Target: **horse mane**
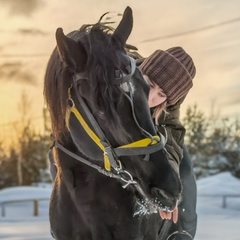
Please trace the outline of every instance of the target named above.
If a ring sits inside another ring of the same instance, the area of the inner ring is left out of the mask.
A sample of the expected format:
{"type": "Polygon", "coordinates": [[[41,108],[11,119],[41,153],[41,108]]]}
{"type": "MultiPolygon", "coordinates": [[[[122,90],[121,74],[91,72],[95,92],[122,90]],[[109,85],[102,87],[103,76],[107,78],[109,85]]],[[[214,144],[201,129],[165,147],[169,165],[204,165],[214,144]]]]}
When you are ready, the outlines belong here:
{"type": "MultiPolygon", "coordinates": [[[[107,119],[109,126],[121,142],[126,142],[129,137],[128,133],[124,131],[120,118],[118,116],[117,109],[122,97],[121,93],[114,81],[116,69],[122,69],[124,64],[119,53],[125,51],[118,42],[117,39],[112,38],[112,34],[113,29],[105,24],[99,22],[92,25],[83,25],[79,30],[71,32],[67,36],[80,43],[83,44],[87,54],[87,60],[82,71],[88,75],[87,81],[89,85],[89,89],[88,96],[91,103],[91,109],[93,113],[104,112],[104,119],[107,119]]],[[[73,72],[64,65],[56,48],[55,48],[49,60],[46,70],[44,88],[44,93],[46,101],[50,114],[53,134],[57,140],[63,141],[68,135],[65,120],[66,112],[67,108],[68,90],[72,83],[73,72]]]]}

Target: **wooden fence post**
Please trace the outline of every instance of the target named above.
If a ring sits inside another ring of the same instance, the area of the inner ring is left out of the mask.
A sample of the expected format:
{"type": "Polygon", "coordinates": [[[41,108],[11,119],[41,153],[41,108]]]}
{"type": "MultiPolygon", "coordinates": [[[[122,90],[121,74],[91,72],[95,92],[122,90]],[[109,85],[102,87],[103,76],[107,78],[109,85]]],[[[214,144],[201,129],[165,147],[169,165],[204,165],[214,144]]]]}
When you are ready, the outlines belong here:
{"type": "Polygon", "coordinates": [[[39,214],[39,201],[36,199],[33,200],[33,205],[34,209],[33,210],[33,214],[34,216],[38,216],[39,214]]]}
{"type": "Polygon", "coordinates": [[[1,206],[1,216],[4,217],[5,217],[6,213],[5,212],[5,204],[3,203],[0,204],[1,206]]]}
{"type": "Polygon", "coordinates": [[[227,196],[225,195],[223,195],[223,200],[222,207],[225,208],[226,208],[227,203],[226,202],[227,196]]]}

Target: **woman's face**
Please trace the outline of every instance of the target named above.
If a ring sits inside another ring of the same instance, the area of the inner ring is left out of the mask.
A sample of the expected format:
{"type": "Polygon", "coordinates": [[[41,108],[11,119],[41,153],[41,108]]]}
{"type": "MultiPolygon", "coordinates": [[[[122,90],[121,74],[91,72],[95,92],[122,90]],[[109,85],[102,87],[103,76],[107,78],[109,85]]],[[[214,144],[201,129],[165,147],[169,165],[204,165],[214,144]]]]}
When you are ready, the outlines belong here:
{"type": "Polygon", "coordinates": [[[144,75],[143,74],[144,79],[148,82],[150,86],[150,90],[149,94],[148,103],[150,108],[155,107],[159,105],[165,101],[166,101],[167,97],[166,95],[160,87],[155,83],[148,78],[148,76],[144,75]]]}

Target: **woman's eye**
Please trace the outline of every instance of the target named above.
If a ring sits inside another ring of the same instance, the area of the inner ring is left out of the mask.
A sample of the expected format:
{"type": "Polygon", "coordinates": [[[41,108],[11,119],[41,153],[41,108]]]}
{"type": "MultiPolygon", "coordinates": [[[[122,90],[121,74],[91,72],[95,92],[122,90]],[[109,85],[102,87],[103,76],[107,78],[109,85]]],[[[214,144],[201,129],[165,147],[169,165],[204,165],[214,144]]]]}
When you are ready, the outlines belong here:
{"type": "Polygon", "coordinates": [[[158,96],[163,97],[165,97],[165,95],[161,93],[158,93],[158,96]]]}

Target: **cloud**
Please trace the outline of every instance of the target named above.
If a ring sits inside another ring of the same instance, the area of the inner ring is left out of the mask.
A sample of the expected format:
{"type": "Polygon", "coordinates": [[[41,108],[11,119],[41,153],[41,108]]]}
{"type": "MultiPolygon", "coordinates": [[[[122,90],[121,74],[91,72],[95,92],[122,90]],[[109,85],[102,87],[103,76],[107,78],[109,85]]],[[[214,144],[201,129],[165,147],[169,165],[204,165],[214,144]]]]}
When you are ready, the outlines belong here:
{"type": "Polygon", "coordinates": [[[26,35],[47,35],[47,33],[41,30],[37,29],[20,29],[18,30],[21,34],[26,35]]]}
{"type": "Polygon", "coordinates": [[[237,104],[239,105],[240,101],[240,90],[237,94],[237,92],[228,97],[224,103],[225,105],[226,106],[238,105],[237,104]]]}
{"type": "Polygon", "coordinates": [[[8,62],[10,63],[5,63],[1,65],[0,66],[0,80],[9,81],[14,81],[20,83],[25,83],[31,85],[36,85],[36,79],[33,75],[33,74],[28,71],[25,70],[22,63],[18,62],[8,62]]]}
{"type": "Polygon", "coordinates": [[[42,6],[43,5],[43,1],[41,0],[0,0],[0,4],[3,5],[7,6],[9,8],[10,14],[15,15],[21,15],[30,16],[34,11],[38,9],[38,7],[42,6]]]}

